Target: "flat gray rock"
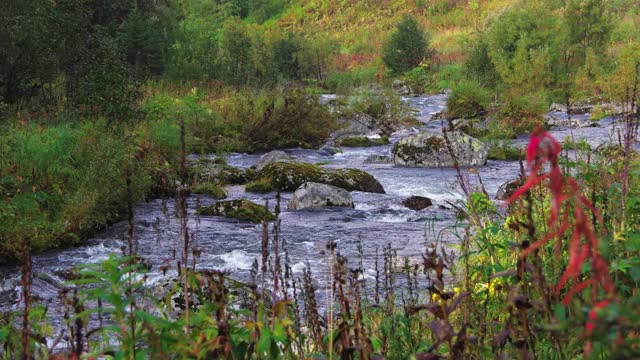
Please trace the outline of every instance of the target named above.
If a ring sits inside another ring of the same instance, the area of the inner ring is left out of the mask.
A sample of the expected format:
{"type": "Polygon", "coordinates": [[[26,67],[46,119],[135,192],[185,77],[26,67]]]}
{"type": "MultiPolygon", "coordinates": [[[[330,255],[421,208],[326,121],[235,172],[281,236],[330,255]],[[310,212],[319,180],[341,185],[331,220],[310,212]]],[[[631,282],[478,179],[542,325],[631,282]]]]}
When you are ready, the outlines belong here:
{"type": "Polygon", "coordinates": [[[343,207],[354,208],[352,197],[349,191],[341,188],[325,184],[310,182],[306,182],[299,187],[294,193],[288,205],[288,210],[291,211],[307,209],[317,209],[325,207],[343,207]]]}

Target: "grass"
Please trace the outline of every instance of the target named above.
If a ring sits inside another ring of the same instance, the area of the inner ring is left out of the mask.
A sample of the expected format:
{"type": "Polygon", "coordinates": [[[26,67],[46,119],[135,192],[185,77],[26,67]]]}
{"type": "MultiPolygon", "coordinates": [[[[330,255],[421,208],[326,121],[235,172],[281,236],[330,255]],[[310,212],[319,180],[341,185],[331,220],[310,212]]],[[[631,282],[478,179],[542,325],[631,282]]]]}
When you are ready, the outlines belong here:
{"type": "Polygon", "coordinates": [[[268,178],[262,178],[255,180],[251,181],[246,184],[245,189],[247,192],[260,193],[267,193],[275,190],[271,180],[268,178]]]}
{"type": "Polygon", "coordinates": [[[227,198],[227,194],[223,187],[217,184],[209,183],[200,183],[202,184],[197,184],[192,187],[191,192],[197,194],[203,194],[208,195],[218,200],[227,198]]]}

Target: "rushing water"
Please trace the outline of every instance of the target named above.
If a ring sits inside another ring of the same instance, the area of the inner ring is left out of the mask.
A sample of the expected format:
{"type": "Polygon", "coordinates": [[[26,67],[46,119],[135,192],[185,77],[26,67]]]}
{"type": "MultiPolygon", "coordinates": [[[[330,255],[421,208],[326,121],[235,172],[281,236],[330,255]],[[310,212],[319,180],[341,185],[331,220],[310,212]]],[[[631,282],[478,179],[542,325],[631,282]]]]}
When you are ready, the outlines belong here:
{"type": "MultiPolygon", "coordinates": [[[[288,150],[297,160],[312,163],[321,162],[332,168],[357,168],[370,172],[383,186],[388,194],[353,192],[355,209],[328,209],[316,211],[282,212],[282,235],[287,243],[290,260],[294,273],[300,273],[308,265],[319,280],[328,277],[328,262],[322,251],[329,240],[335,241],[340,252],[355,262],[359,258],[358,243],[362,243],[367,277],[372,277],[375,250],[389,244],[403,257],[418,257],[427,243],[435,240],[452,243],[456,242],[455,212],[451,205],[461,198],[453,168],[401,168],[386,164],[365,164],[364,160],[371,154],[390,155],[392,145],[365,148],[345,148],[343,153],[329,155],[321,151],[297,149],[288,150]],[[425,196],[434,200],[434,206],[417,212],[404,207],[400,201],[411,195],[425,196]]],[[[207,205],[214,201],[205,195],[191,195],[188,200],[190,215],[189,227],[195,236],[202,253],[197,263],[197,268],[214,268],[227,270],[235,277],[246,278],[254,260],[260,256],[261,226],[217,217],[196,217],[193,211],[198,204],[207,205]]],[[[43,253],[33,257],[34,294],[45,301],[54,301],[52,314],[54,325],[62,320],[54,302],[64,281],[55,275],[55,271],[106,259],[112,253],[119,253],[126,242],[126,221],[112,226],[80,247],[43,253]]],[[[139,255],[153,264],[149,277],[151,282],[163,276],[157,271],[161,265],[175,265],[175,253],[179,253],[178,228],[172,201],[153,200],[135,207],[135,224],[134,235],[139,247],[139,255]]],[[[491,161],[476,170],[489,194],[495,194],[500,184],[517,176],[520,168],[516,162],[491,161]]],[[[593,145],[607,141],[615,135],[616,122],[611,119],[603,119],[599,127],[575,129],[556,128],[551,132],[560,140],[570,137],[577,139],[584,138],[593,145]]],[[[405,99],[416,112],[418,118],[429,131],[441,131],[441,121],[429,121],[432,114],[445,109],[446,95],[435,95],[405,99]]],[[[17,268],[4,269],[0,292],[0,310],[16,309],[19,291],[17,268]]],[[[230,198],[246,198],[259,203],[270,200],[270,207],[274,205],[275,193],[265,194],[245,193],[242,186],[229,187],[230,198]]],[[[248,168],[257,161],[260,155],[232,154],[227,158],[230,165],[248,168]]],[[[528,138],[524,135],[513,141],[519,145],[525,145],[528,138]]],[[[410,131],[390,138],[392,143],[405,136],[412,135],[410,131]]],[[[292,193],[286,193],[281,196],[283,209],[292,193]]],[[[471,181],[476,183],[477,175],[471,174],[471,181]]],[[[560,118],[564,114],[552,114],[560,118]]]]}

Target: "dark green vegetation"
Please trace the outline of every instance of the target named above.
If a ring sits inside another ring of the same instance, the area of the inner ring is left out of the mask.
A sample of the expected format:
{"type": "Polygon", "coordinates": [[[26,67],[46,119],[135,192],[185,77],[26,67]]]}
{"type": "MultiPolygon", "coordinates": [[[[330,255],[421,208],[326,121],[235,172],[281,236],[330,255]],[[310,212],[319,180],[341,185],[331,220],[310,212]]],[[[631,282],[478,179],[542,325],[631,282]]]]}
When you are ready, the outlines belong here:
{"type": "MultiPolygon", "coordinates": [[[[389,91],[361,90],[374,83],[388,89],[396,77],[422,92],[450,89],[449,116],[486,119],[486,129],[474,130],[488,138],[510,138],[539,124],[552,101],[571,108],[583,100],[621,105],[625,121],[621,144],[591,152],[583,143],[566,143],[587,155],[588,163],[552,158],[554,147],[531,155],[531,159],[546,159],[557,171],[511,204],[505,218],[482,193],[467,193],[464,213],[468,229],[462,235],[457,261],[429,250],[420,264],[402,264],[389,249],[379,258],[378,279],[365,290],[357,264],[341,258],[332,244],[326,252],[332,270],[335,295],[326,305],[335,312],[321,317],[310,272],[294,280],[278,258],[283,248],[268,249],[270,239],[264,239],[262,267],[255,266],[253,283],[242,294],[228,293],[221,273],[189,271],[191,253],[186,229],[180,236],[186,248],[179,270],[184,289],[199,288],[200,312],[189,306],[191,298],[182,292],[184,316],[141,306],[143,297],[162,308],[167,304],[143,290],[144,277],[129,277],[143,270],[131,250],[127,259],[112,259],[83,271],[78,290],[61,294],[67,305],[67,357],[184,358],[364,357],[483,358],[638,358],[640,255],[639,163],[631,148],[637,135],[640,58],[640,8],[636,0],[486,0],[398,0],[357,2],[313,0],[193,0],[187,1],[7,0],[0,11],[0,257],[3,263],[22,261],[24,319],[3,318],[0,333],[4,358],[46,358],[45,338],[54,339],[43,307],[32,306],[29,290],[31,252],[78,244],[97,230],[126,217],[132,204],[154,197],[178,195],[178,205],[189,188],[221,197],[221,185],[247,183],[248,191],[293,190],[304,181],[321,181],[352,190],[384,191],[371,176],[355,169],[332,172],[313,165],[277,163],[257,174],[206,161],[184,165],[186,153],[217,153],[321,146],[337,126],[332,111],[317,100],[322,91],[353,95],[351,108],[374,118],[384,133],[391,133],[404,114],[399,99],[389,91]],[[111,326],[88,330],[89,313],[108,314],[111,326]],[[426,289],[417,286],[427,275],[434,286],[426,289]],[[259,283],[257,275],[277,279],[273,284],[259,283]],[[401,275],[407,288],[397,286],[401,275]]],[[[270,216],[246,204],[226,209],[238,218],[259,222],[270,216]]],[[[514,159],[517,151],[503,144],[491,148],[493,159],[514,159]]]]}
{"type": "Polygon", "coordinates": [[[398,23],[396,30],[392,33],[390,38],[383,48],[382,59],[387,67],[396,74],[399,74],[408,71],[417,66],[424,61],[429,62],[430,53],[428,39],[424,31],[414,17],[407,16],[398,23]]]}

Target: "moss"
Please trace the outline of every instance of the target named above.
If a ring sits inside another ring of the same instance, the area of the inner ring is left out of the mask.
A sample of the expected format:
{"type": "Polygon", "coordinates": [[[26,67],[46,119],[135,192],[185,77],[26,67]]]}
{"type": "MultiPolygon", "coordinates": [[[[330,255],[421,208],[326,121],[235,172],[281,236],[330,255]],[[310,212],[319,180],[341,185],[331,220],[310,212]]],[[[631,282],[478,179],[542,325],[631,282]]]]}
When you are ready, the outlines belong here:
{"type": "Polygon", "coordinates": [[[412,162],[416,162],[421,160],[422,154],[425,151],[422,148],[411,145],[404,143],[395,143],[393,150],[393,154],[399,157],[405,161],[412,162]]]}
{"type": "Polygon", "coordinates": [[[377,139],[373,138],[370,138],[363,136],[359,137],[350,137],[339,140],[337,145],[345,147],[367,147],[385,145],[389,144],[389,139],[387,136],[383,136],[377,139]]]}
{"type": "Polygon", "coordinates": [[[274,219],[273,214],[264,206],[256,204],[247,200],[232,200],[228,201],[221,201],[207,207],[198,207],[196,212],[200,215],[209,216],[220,216],[259,223],[265,220],[270,221],[274,219]]]}
{"type": "Polygon", "coordinates": [[[256,175],[260,181],[270,182],[273,189],[281,191],[294,191],[300,186],[306,182],[316,182],[339,187],[351,191],[361,191],[379,193],[384,193],[384,189],[374,177],[364,171],[355,169],[342,169],[336,170],[324,169],[316,165],[304,163],[294,163],[276,162],[266,166],[256,175]]]}
{"type": "Polygon", "coordinates": [[[262,178],[247,183],[245,189],[247,192],[260,193],[266,193],[270,192],[274,190],[274,188],[272,184],[272,180],[269,178],[262,178]]]}
{"type": "Polygon", "coordinates": [[[438,136],[431,136],[425,141],[426,148],[433,150],[434,152],[438,152],[446,146],[446,143],[444,139],[438,136]]]}
{"type": "Polygon", "coordinates": [[[334,163],[334,161],[332,160],[322,160],[324,161],[319,161],[314,164],[320,166],[323,165],[328,165],[334,163]]]}
{"type": "Polygon", "coordinates": [[[204,194],[209,195],[215,199],[223,199],[227,197],[226,191],[220,186],[216,184],[212,183],[201,183],[193,186],[192,189],[192,193],[199,194],[204,194]]]}
{"type": "Polygon", "coordinates": [[[198,160],[192,163],[192,165],[189,169],[189,175],[192,181],[196,183],[202,182],[220,184],[244,184],[249,180],[250,174],[248,174],[246,170],[227,165],[214,163],[213,161],[206,159],[209,161],[198,160]]]}

